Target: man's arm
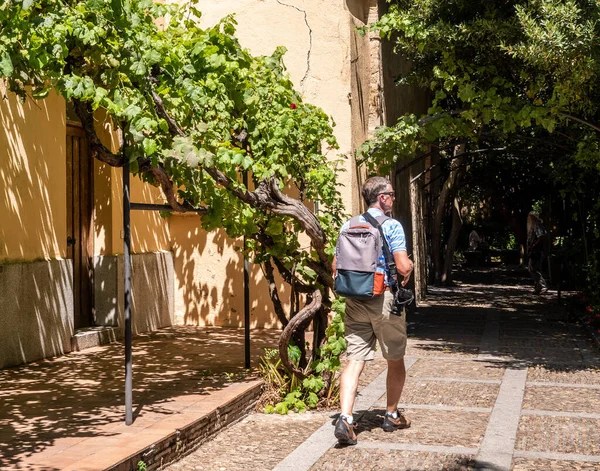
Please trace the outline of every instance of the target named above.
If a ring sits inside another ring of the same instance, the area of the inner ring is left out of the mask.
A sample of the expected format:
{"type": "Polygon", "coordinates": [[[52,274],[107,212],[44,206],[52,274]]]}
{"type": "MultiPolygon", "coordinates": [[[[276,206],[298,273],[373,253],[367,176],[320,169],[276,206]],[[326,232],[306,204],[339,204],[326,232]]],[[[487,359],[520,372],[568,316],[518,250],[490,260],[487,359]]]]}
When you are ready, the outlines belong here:
{"type": "Polygon", "coordinates": [[[403,286],[405,286],[409,279],[413,270],[413,263],[408,256],[407,251],[403,250],[393,253],[394,260],[398,273],[404,277],[400,284],[403,286]]]}

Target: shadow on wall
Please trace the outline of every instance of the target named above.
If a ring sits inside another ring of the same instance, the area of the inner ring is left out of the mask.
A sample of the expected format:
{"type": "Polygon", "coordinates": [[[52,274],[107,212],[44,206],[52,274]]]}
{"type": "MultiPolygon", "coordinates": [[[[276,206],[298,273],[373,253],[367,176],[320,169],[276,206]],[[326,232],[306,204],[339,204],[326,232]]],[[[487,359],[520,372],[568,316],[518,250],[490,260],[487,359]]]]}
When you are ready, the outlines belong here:
{"type": "MultiPolygon", "coordinates": [[[[176,286],[176,324],[214,325],[240,327],[244,325],[244,267],[243,258],[236,248],[241,246],[242,240],[231,240],[224,231],[218,230],[208,233],[201,228],[198,216],[176,216],[171,219],[170,227],[173,240],[176,286]]],[[[268,286],[263,277],[260,267],[250,263],[250,278],[251,328],[281,328],[273,312],[272,304],[268,294],[268,286]]],[[[283,289],[279,297],[286,300],[286,293],[283,289]]],[[[284,283],[279,283],[280,288],[284,283]]]]}
{"type": "Polygon", "coordinates": [[[63,259],[30,263],[22,263],[0,266],[0,304],[2,311],[0,318],[0,368],[37,360],[46,357],[61,355],[71,350],[71,338],[73,330],[72,267],[71,262],[63,259]]]}
{"type": "MultiPolygon", "coordinates": [[[[131,301],[133,326],[134,334],[155,330],[173,324],[174,287],[173,270],[173,256],[171,252],[154,252],[133,255],[131,268],[132,282],[132,297],[131,301]]],[[[124,299],[123,256],[111,256],[97,257],[95,264],[95,321],[97,325],[112,326],[119,326],[122,334],[124,327],[124,299]]]]}
{"type": "MultiPolygon", "coordinates": [[[[134,318],[134,333],[146,332],[173,325],[173,289],[174,285],[173,272],[173,258],[170,252],[135,254],[132,258],[132,314],[134,318]]],[[[118,272],[122,275],[123,271],[121,268],[118,272]]]]}
{"type": "Polygon", "coordinates": [[[66,253],[66,200],[67,188],[65,107],[63,98],[53,94],[43,101],[29,100],[22,104],[0,84],[0,222],[0,304],[2,311],[0,318],[0,368],[70,351],[70,339],[73,331],[72,272],[71,262],[63,258],[66,253]]]}
{"type": "MultiPolygon", "coordinates": [[[[14,94],[7,92],[7,98],[0,101],[0,192],[0,260],[30,260],[38,258],[55,258],[64,256],[66,248],[66,154],[65,148],[66,136],[64,105],[62,98],[52,94],[44,101],[29,100],[23,104],[19,104],[14,94]]],[[[0,84],[0,96],[5,93],[0,84]]]]}

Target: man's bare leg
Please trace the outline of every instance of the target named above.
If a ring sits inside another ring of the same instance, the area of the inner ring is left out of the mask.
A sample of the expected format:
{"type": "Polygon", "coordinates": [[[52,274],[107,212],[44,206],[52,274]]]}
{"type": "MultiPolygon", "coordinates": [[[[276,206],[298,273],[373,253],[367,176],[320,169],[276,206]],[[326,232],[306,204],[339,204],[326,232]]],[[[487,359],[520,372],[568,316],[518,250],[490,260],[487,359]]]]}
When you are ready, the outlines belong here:
{"type": "Polygon", "coordinates": [[[405,384],[406,372],[404,358],[397,360],[388,360],[388,369],[386,385],[387,395],[386,413],[384,419],[383,426],[383,430],[387,432],[392,432],[397,429],[410,427],[411,421],[405,417],[402,413],[398,411],[398,404],[405,384]]]}
{"type": "Polygon", "coordinates": [[[365,364],[365,360],[349,360],[343,371],[340,381],[340,397],[341,413],[351,418],[360,376],[364,368],[365,364]]]}
{"type": "Polygon", "coordinates": [[[387,360],[388,368],[386,384],[387,398],[387,406],[386,408],[387,412],[396,412],[400,398],[404,387],[406,376],[406,372],[404,358],[396,360],[387,360]]]}

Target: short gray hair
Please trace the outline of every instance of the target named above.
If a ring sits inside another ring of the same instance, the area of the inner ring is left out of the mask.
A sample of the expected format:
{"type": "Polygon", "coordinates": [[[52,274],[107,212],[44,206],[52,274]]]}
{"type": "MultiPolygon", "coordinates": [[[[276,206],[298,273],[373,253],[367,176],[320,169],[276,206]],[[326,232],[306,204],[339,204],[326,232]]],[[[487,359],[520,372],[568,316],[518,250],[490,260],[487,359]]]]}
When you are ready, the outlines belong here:
{"type": "Polygon", "coordinates": [[[372,205],[377,202],[379,194],[386,191],[391,182],[387,178],[379,176],[375,176],[366,180],[362,188],[362,195],[366,205],[370,207],[372,205]]]}

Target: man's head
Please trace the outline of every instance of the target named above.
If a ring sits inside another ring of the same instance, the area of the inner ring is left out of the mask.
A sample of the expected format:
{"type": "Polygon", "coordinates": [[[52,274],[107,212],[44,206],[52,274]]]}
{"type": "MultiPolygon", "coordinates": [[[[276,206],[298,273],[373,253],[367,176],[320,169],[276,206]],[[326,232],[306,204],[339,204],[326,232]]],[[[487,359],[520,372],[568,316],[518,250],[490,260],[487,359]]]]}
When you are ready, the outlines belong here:
{"type": "Polygon", "coordinates": [[[385,212],[391,210],[395,196],[393,188],[391,184],[387,178],[378,176],[369,178],[363,185],[362,190],[362,195],[367,206],[370,207],[378,207],[385,212]]]}

